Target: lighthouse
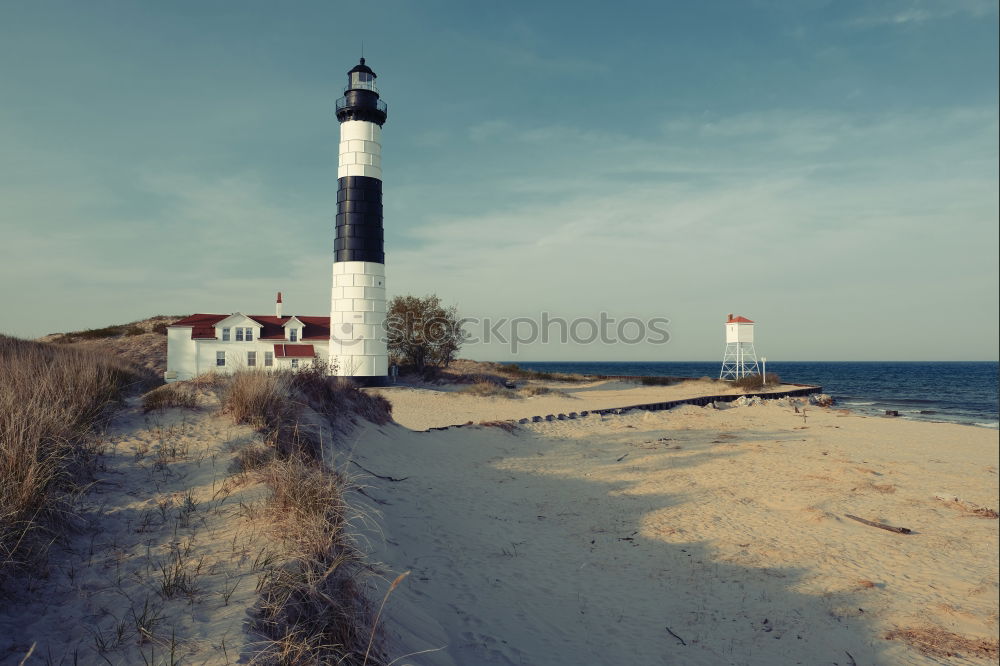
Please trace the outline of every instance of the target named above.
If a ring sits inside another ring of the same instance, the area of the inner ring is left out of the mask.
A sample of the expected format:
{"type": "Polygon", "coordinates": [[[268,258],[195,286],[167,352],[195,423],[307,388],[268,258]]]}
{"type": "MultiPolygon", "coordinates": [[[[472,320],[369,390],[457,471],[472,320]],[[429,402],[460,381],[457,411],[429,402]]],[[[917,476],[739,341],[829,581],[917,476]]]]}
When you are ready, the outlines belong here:
{"type": "Polygon", "coordinates": [[[343,97],[336,102],[336,114],[340,127],[337,204],[333,264],[329,354],[331,372],[339,376],[351,377],[364,384],[382,384],[388,373],[388,358],[384,326],[386,306],[382,203],[381,134],[387,116],[387,106],[380,98],[375,82],[377,76],[362,57],[358,65],[349,70],[347,86],[343,97]]]}
{"type": "Polygon", "coordinates": [[[754,322],[745,317],[729,314],[725,324],[726,336],[726,346],[719,379],[738,379],[748,375],[760,374],[754,347],[754,322]]]}

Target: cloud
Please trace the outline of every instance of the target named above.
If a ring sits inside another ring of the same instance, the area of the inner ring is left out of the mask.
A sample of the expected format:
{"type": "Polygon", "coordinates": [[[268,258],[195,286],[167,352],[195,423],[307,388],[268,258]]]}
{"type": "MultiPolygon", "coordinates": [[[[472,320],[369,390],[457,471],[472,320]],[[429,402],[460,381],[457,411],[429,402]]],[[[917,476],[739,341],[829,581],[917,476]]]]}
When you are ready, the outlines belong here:
{"type": "Polygon", "coordinates": [[[911,0],[907,2],[881,3],[876,7],[872,6],[868,8],[868,12],[849,21],[850,25],[863,28],[886,26],[904,26],[957,17],[982,18],[997,15],[997,3],[993,0],[911,0]]]}
{"type": "MultiPolygon", "coordinates": [[[[634,316],[668,316],[679,326],[742,307],[756,308],[790,331],[797,317],[823,317],[830,306],[850,314],[852,336],[892,326],[886,319],[935,304],[962,322],[973,316],[955,310],[950,294],[963,293],[963,301],[995,299],[996,243],[996,112],[986,108],[954,108],[867,116],[783,111],[702,118],[674,118],[646,142],[554,126],[533,130],[566,148],[561,170],[549,164],[487,184],[494,196],[481,201],[475,212],[431,215],[408,232],[409,243],[389,248],[389,289],[395,293],[437,293],[471,315],[518,316],[554,310],[567,317],[592,316],[603,309],[634,316]],[[579,154],[597,157],[582,164],[579,154]]],[[[689,336],[676,339],[670,351],[674,358],[711,358],[715,346],[689,336]]],[[[582,357],[594,350],[537,350],[537,358],[582,357]]],[[[872,350],[873,357],[899,358],[899,349],[872,350]]],[[[936,322],[927,327],[928,338],[947,333],[936,322]]],[[[637,347],[623,352],[649,358],[653,350],[637,347]]],[[[501,349],[483,350],[482,355],[503,358],[501,349]]],[[[787,337],[787,348],[809,349],[787,337]]]]}
{"type": "MultiPolygon", "coordinates": [[[[115,211],[107,202],[116,198],[99,186],[41,192],[16,187],[0,191],[7,204],[0,220],[5,230],[0,252],[0,295],[12,308],[7,312],[28,311],[38,315],[27,335],[68,327],[98,325],[131,310],[137,317],[165,311],[180,313],[201,310],[268,310],[272,293],[282,288],[306,310],[309,303],[328,302],[328,285],[316,275],[327,276],[331,249],[324,244],[302,240],[329,237],[329,209],[313,209],[270,192],[257,175],[248,173],[216,177],[171,173],[143,173],[119,181],[117,196],[132,199],[132,206],[115,211]]],[[[0,329],[12,326],[5,315],[0,329]]]]}

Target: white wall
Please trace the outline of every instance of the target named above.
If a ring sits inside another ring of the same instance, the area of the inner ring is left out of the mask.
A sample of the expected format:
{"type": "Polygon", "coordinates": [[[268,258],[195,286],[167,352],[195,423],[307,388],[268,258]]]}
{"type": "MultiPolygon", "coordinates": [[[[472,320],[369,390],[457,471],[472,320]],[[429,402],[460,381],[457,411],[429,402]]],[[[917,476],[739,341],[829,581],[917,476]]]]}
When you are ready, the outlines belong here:
{"type": "Polygon", "coordinates": [[[726,323],[726,339],[727,343],[736,342],[754,342],[753,324],[737,323],[726,323]]]}
{"type": "Polygon", "coordinates": [[[331,338],[329,346],[329,363],[336,368],[337,376],[384,376],[388,374],[388,357],[385,339],[384,323],[386,314],[385,268],[383,264],[371,262],[334,262],[331,307],[331,338]]]}
{"type": "MultiPolygon", "coordinates": [[[[292,359],[282,358],[275,358],[272,368],[264,367],[264,352],[273,352],[276,341],[226,342],[219,340],[190,340],[191,328],[168,328],[168,373],[177,372],[176,377],[171,377],[166,381],[186,380],[208,372],[215,372],[229,374],[237,370],[247,369],[247,351],[257,351],[256,369],[290,369],[292,359]],[[226,351],[226,364],[223,368],[216,365],[216,355],[218,351],[226,351]]],[[[316,357],[311,359],[299,359],[299,368],[309,367],[318,359],[327,359],[329,355],[329,343],[325,341],[300,342],[294,344],[306,344],[313,345],[316,357]]]]}
{"type": "Polygon", "coordinates": [[[176,379],[188,379],[196,375],[196,348],[191,337],[192,327],[184,327],[180,328],[167,328],[167,376],[176,372],[176,379]]]}
{"type": "Polygon", "coordinates": [[[382,179],[381,160],[381,127],[373,122],[350,120],[340,123],[341,132],[339,150],[338,178],[350,176],[364,176],[382,179]]]}

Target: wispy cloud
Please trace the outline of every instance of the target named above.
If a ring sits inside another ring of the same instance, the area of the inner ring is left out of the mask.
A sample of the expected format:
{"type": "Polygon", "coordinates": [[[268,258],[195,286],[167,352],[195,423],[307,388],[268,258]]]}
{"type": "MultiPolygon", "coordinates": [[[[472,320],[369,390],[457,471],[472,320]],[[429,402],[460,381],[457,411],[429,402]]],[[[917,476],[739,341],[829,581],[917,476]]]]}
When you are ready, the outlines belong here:
{"type": "Polygon", "coordinates": [[[993,0],[910,0],[906,2],[879,3],[868,7],[865,13],[849,21],[850,25],[865,28],[883,26],[901,26],[923,23],[960,16],[975,18],[983,18],[996,15],[998,4],[993,0]]]}
{"type": "MultiPolygon", "coordinates": [[[[484,201],[477,214],[437,215],[410,231],[411,245],[390,248],[389,287],[418,293],[434,291],[471,314],[525,314],[553,308],[569,316],[593,315],[595,308],[646,316],[708,317],[744,302],[792,332],[799,317],[821,318],[832,303],[873,328],[931,301],[951,312],[947,294],[959,289],[966,297],[993,298],[997,288],[987,278],[996,268],[995,254],[981,243],[984,233],[996,238],[996,113],[993,109],[959,108],[861,117],[825,112],[777,112],[671,119],[660,136],[641,142],[626,136],[612,137],[556,126],[531,130],[566,147],[571,134],[584,151],[603,157],[584,164],[574,162],[578,153],[569,148],[562,168],[489,182],[496,197],[484,201]],[[827,300],[814,302],[803,298],[803,282],[821,281],[827,300]],[[638,170],[651,174],[647,179],[608,180],[610,175],[638,170]],[[481,284],[503,285],[484,300],[481,284]],[[532,191],[552,198],[518,199],[532,191]],[[739,141],[739,158],[730,153],[739,141]]],[[[669,353],[700,359],[717,351],[702,340],[679,337],[669,353]]]]}

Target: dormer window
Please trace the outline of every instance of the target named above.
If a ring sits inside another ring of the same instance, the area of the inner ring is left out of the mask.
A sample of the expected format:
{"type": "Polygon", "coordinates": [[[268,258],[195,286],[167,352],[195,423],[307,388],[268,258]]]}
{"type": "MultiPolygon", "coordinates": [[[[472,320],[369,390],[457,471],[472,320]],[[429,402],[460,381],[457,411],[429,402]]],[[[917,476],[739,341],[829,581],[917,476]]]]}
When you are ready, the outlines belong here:
{"type": "Polygon", "coordinates": [[[222,341],[230,341],[230,328],[223,328],[222,331],[222,341]]]}
{"type": "Polygon", "coordinates": [[[237,327],[235,330],[235,340],[238,341],[243,341],[243,333],[244,329],[241,327],[237,327]]]}
{"type": "Polygon", "coordinates": [[[289,341],[294,342],[298,341],[298,329],[294,328],[290,328],[289,331],[289,341]]]}

